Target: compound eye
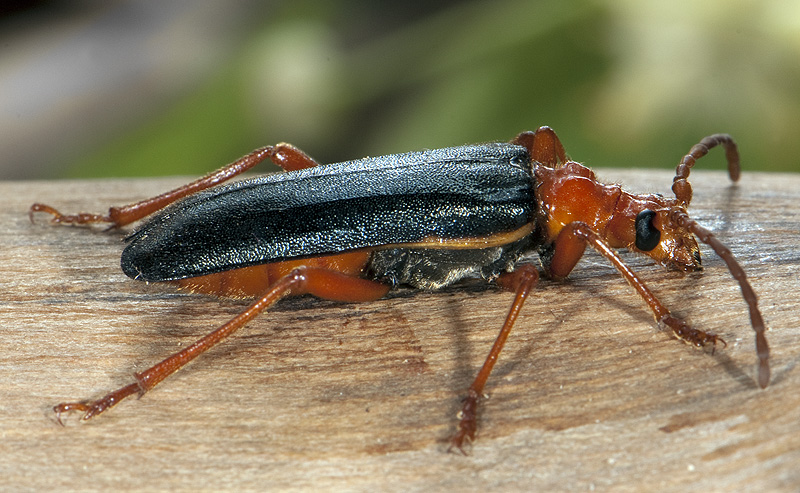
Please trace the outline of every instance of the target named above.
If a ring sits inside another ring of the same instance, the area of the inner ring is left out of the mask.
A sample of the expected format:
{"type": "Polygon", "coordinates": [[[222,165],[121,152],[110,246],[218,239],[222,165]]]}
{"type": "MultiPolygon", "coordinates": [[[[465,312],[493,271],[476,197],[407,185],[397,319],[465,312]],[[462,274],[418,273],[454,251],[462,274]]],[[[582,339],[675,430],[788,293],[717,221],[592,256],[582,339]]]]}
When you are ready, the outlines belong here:
{"type": "Polygon", "coordinates": [[[652,224],[656,214],[653,210],[645,209],[638,214],[635,221],[636,236],[635,245],[640,251],[649,251],[655,248],[660,243],[661,232],[652,224]]]}

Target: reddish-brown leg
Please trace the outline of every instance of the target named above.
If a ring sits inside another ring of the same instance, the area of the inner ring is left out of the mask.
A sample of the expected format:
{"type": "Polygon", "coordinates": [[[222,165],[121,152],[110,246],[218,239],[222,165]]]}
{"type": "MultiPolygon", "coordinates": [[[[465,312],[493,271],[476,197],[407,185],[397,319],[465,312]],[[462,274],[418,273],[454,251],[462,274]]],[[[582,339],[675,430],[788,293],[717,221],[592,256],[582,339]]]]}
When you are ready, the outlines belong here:
{"type": "Polygon", "coordinates": [[[268,291],[238,316],[186,348],[172,355],[150,368],[135,375],[136,382],[116,390],[97,400],[85,402],[62,403],[54,407],[57,421],[61,424],[61,414],[71,411],[84,411],[82,419],[87,420],[105,411],[125,398],[135,394],[142,395],[170,375],[229,336],[260,313],[284,296],[289,295],[310,294],[321,297],[328,297],[332,292],[336,299],[357,302],[379,299],[388,292],[389,287],[380,283],[321,268],[299,267],[274,283],[268,291]]]}
{"type": "Polygon", "coordinates": [[[291,144],[283,142],[274,146],[274,151],[270,158],[274,164],[279,166],[286,171],[292,171],[314,167],[321,165],[317,161],[303,151],[291,144]]]}
{"type": "Polygon", "coordinates": [[[669,311],[646,285],[642,279],[626,265],[616,252],[595,232],[587,224],[580,222],[574,222],[565,226],[556,238],[554,254],[546,268],[548,274],[555,278],[565,278],[576,264],[583,252],[587,243],[605,257],[622,275],[631,286],[635,289],[652,311],[657,321],[669,327],[677,338],[693,345],[700,347],[710,344],[714,347],[718,341],[725,344],[724,340],[713,334],[704,332],[693,328],[686,322],[671,315],[669,311]]]}
{"type": "Polygon", "coordinates": [[[516,295],[508,313],[505,321],[482,367],[470,387],[459,414],[458,430],[451,440],[450,450],[456,449],[466,455],[464,448],[465,442],[470,442],[474,440],[477,429],[477,411],[478,405],[483,396],[484,387],[515,322],[525,300],[538,280],[538,272],[534,266],[527,264],[523,264],[514,271],[502,274],[497,281],[498,285],[508,290],[515,291],[516,295]]]}
{"type": "Polygon", "coordinates": [[[184,197],[224,182],[250,169],[265,159],[269,159],[286,170],[295,170],[319,165],[311,157],[290,144],[281,143],[274,146],[268,146],[255,150],[232,163],[193,182],[155,197],[121,207],[111,207],[107,215],[84,213],[69,215],[61,214],[57,209],[44,204],[34,203],[28,212],[32,222],[35,212],[44,212],[53,215],[51,222],[60,224],[81,225],[100,223],[110,223],[112,228],[126,225],[141,219],[184,197]]]}
{"type": "Polygon", "coordinates": [[[532,161],[537,162],[552,168],[557,168],[564,164],[567,160],[566,154],[564,148],[556,134],[550,127],[542,126],[534,132],[529,131],[523,132],[516,136],[510,143],[526,147],[529,151],[532,161]]]}

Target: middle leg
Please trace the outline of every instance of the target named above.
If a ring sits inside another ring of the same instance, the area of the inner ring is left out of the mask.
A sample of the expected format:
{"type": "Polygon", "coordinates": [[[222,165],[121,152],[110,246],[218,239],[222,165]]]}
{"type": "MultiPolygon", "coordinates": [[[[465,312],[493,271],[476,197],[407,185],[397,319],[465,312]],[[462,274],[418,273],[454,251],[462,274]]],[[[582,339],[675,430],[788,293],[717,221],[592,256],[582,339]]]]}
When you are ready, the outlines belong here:
{"type": "Polygon", "coordinates": [[[450,451],[454,448],[466,455],[464,448],[465,442],[470,442],[474,440],[477,429],[477,413],[478,405],[484,394],[484,387],[512,329],[524,302],[532,289],[538,281],[538,273],[535,267],[529,264],[523,264],[515,271],[502,274],[496,282],[504,289],[517,292],[515,298],[510,308],[505,321],[482,367],[470,387],[459,414],[459,421],[458,430],[451,440],[450,451]]]}

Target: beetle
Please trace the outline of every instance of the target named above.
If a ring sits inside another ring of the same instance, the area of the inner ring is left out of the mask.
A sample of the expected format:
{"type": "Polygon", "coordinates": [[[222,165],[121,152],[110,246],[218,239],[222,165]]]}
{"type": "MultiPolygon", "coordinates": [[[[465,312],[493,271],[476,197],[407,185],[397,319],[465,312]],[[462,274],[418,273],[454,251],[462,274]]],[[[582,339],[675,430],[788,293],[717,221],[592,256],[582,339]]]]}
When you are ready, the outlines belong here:
{"type": "Polygon", "coordinates": [[[177,353],[135,376],[136,381],[97,400],[61,403],[53,408],[59,423],[64,412],[79,411],[87,421],[132,394],[142,394],[228,336],[284,296],[307,294],[330,300],[353,302],[378,300],[399,284],[433,291],[468,277],[480,277],[516,294],[501,330],[465,397],[450,448],[460,451],[475,439],[478,427],[477,413],[490,374],[524,302],[539,279],[539,268],[522,260],[525,255],[537,251],[545,276],[561,280],[571,272],[589,245],[609,261],[644,300],[660,326],[667,326],[676,338],[700,348],[725,343],[718,335],[696,329],[671,313],[614,249],[625,248],[648,256],[667,267],[689,272],[702,269],[698,240],[710,246],[721,257],[740,286],[755,334],[759,387],[766,388],[770,380],[769,349],[757,298],[744,272],[728,248],[686,213],[693,195],[688,177],[695,162],[717,145],[725,148],[730,178],[736,182],[740,174],[738,147],[728,134],[716,134],[700,140],[678,164],[672,188],[675,197],[630,194],[617,185],[601,184],[589,168],[568,159],[559,138],[549,126],[520,134],[509,143],[489,143],[382,156],[321,166],[298,148],[285,143],[260,148],[213,173],[170,192],[127,206],[110,208],[108,214],[63,214],[49,205],[33,204],[29,213],[48,212],[53,223],[73,225],[107,224],[116,229],[152,216],[128,237],[121,259],[122,270],[133,279],[151,282],[170,282],[194,292],[256,299],[240,315],[177,353]],[[268,159],[282,167],[286,172],[222,183],[268,159]]]}

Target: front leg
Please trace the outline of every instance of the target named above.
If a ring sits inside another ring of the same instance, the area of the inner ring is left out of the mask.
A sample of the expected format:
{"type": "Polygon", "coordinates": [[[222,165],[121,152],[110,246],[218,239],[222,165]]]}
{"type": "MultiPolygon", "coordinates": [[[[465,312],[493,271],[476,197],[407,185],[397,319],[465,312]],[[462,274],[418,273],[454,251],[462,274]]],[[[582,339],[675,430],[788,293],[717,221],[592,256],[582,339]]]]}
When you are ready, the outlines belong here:
{"type": "Polygon", "coordinates": [[[572,270],[584,252],[586,245],[590,245],[607,259],[622,275],[625,279],[637,292],[651,309],[657,322],[670,328],[676,338],[698,347],[711,345],[713,349],[717,342],[726,343],[721,338],[714,334],[701,331],[693,328],[685,321],[673,316],[643,281],[596,232],[583,222],[574,222],[567,225],[561,230],[554,243],[553,255],[548,258],[545,268],[548,274],[555,278],[560,279],[566,277],[572,270]]]}

